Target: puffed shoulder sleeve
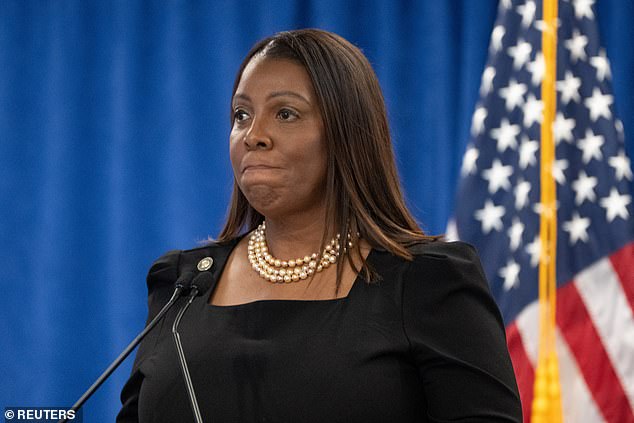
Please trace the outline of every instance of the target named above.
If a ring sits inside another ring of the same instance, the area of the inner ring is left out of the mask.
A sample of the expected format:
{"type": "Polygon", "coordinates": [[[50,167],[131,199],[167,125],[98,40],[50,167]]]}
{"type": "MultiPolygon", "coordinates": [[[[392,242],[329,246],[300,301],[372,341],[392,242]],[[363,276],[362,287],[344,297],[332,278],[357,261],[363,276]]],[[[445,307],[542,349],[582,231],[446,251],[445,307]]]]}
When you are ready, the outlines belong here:
{"type": "Polygon", "coordinates": [[[492,297],[478,257],[473,247],[464,243],[431,243],[421,248],[409,266],[403,285],[403,318],[405,333],[410,343],[410,348],[419,370],[425,394],[429,420],[435,422],[457,421],[472,422],[522,422],[521,405],[513,370],[507,348],[503,324],[500,313],[492,297]]]}
{"type": "MultiPolygon", "coordinates": [[[[148,314],[146,325],[156,316],[172,295],[174,283],[178,276],[178,268],[180,257],[180,250],[172,250],[158,258],[150,267],[146,280],[148,292],[148,314]]],[[[160,322],[146,337],[139,346],[135,358],[130,377],[122,389],[121,396],[122,407],[116,419],[117,423],[125,423],[138,422],[138,401],[141,385],[143,381],[143,375],[140,370],[141,363],[150,355],[157,341],[161,327],[160,322]]]]}

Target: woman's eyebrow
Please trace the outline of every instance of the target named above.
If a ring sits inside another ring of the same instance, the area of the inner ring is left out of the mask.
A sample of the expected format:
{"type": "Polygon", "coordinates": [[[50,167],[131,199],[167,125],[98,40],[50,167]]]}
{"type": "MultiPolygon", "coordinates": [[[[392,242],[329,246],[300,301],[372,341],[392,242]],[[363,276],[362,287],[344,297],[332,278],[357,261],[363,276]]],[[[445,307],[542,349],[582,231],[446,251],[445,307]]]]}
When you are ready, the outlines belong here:
{"type": "Polygon", "coordinates": [[[247,95],[242,93],[236,93],[233,98],[234,102],[236,99],[240,99],[249,102],[251,102],[251,98],[247,95]]]}
{"type": "MultiPolygon", "coordinates": [[[[278,97],[289,96],[299,99],[304,102],[310,105],[310,101],[302,95],[296,92],[288,90],[281,91],[275,91],[271,93],[267,96],[267,100],[278,97]]],[[[248,102],[252,102],[251,98],[247,94],[241,93],[236,93],[233,98],[234,101],[239,99],[248,102]]]]}
{"type": "Polygon", "coordinates": [[[275,91],[271,93],[267,96],[267,100],[275,97],[288,96],[294,97],[299,99],[303,101],[308,104],[310,104],[310,102],[307,98],[297,92],[286,90],[282,91],[275,91]]]}

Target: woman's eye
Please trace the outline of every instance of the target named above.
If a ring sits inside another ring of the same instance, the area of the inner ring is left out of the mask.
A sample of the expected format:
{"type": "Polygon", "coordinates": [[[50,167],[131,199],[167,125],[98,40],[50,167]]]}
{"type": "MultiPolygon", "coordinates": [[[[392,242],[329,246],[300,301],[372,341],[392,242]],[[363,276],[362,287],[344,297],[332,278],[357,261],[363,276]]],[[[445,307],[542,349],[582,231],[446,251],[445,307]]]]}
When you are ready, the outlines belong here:
{"type": "Polygon", "coordinates": [[[294,111],[287,109],[282,109],[278,112],[278,116],[280,119],[285,121],[292,120],[298,117],[296,113],[294,111]]]}
{"type": "Polygon", "coordinates": [[[234,112],[234,121],[239,122],[244,121],[248,116],[248,115],[244,110],[240,109],[236,109],[234,112]]]}

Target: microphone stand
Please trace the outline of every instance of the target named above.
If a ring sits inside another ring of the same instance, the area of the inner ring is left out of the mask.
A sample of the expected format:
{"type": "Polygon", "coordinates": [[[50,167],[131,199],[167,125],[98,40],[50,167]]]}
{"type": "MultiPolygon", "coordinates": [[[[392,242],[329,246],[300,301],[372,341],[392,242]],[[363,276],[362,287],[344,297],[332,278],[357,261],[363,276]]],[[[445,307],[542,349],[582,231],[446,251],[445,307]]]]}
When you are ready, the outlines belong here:
{"type": "Polygon", "coordinates": [[[178,355],[180,367],[185,381],[186,387],[195,421],[197,423],[203,423],[203,422],[190,374],[185,357],[178,329],[182,317],[195,298],[204,291],[205,285],[209,283],[205,280],[210,277],[208,273],[201,273],[196,278],[192,284],[192,286],[188,300],[181,309],[175,319],[172,328],[172,332],[178,355]],[[199,285],[201,285],[201,290],[199,291],[199,285]]]}
{"type": "MultiPolygon", "coordinates": [[[[114,371],[128,356],[134,349],[156,325],[176,302],[183,293],[189,287],[191,279],[193,276],[193,272],[188,272],[177,281],[175,290],[170,299],[166,304],[144,329],[109,366],[69,410],[78,411],[82,406],[94,393],[114,371]]],[[[58,421],[60,423],[68,423],[67,417],[58,421]]]]}

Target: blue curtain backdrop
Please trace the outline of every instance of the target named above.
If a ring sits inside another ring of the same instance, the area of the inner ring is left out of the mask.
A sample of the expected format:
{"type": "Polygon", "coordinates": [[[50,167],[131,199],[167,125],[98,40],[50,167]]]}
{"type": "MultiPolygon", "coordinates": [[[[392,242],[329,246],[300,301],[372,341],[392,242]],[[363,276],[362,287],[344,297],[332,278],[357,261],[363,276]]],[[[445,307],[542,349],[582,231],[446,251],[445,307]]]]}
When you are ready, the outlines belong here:
{"type": "MultiPolygon", "coordinates": [[[[154,258],[170,248],[189,248],[206,238],[217,234],[222,223],[232,181],[228,159],[229,107],[231,84],[241,58],[256,40],[283,29],[317,27],[337,32],[362,48],[376,68],[387,100],[400,171],[410,206],[429,232],[441,233],[452,211],[453,197],[497,6],[496,0],[436,1],[175,1],[1,0],[0,7],[0,233],[2,296],[1,369],[0,390],[1,406],[70,405],[143,326],[146,310],[145,272],[154,258]]],[[[603,42],[612,64],[616,111],[624,123],[629,156],[634,154],[634,3],[627,0],[601,0],[596,7],[603,42]]],[[[84,407],[88,422],[112,421],[119,407],[118,393],[130,370],[130,361],[84,407]]]]}

